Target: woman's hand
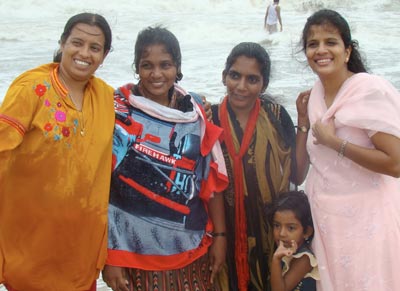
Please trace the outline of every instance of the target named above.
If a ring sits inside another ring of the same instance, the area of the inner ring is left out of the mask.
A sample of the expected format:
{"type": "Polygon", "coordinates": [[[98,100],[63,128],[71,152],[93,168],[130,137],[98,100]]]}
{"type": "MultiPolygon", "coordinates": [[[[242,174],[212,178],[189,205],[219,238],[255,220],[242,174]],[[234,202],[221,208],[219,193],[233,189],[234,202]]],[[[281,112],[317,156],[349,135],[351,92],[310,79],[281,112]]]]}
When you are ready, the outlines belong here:
{"type": "Polygon", "coordinates": [[[217,236],[213,238],[213,242],[209,250],[209,256],[211,271],[210,281],[213,285],[216,277],[216,276],[221,269],[224,263],[225,263],[227,244],[226,237],[224,236],[217,236]]]}
{"type": "Polygon", "coordinates": [[[200,97],[202,98],[204,110],[206,114],[207,120],[211,122],[212,120],[212,116],[211,103],[207,101],[205,96],[203,95],[200,97]]]}
{"type": "Polygon", "coordinates": [[[125,269],[122,267],[107,265],[106,264],[102,272],[102,276],[103,280],[107,285],[109,287],[114,291],[129,291],[129,281],[126,279],[125,274],[125,269]]]}
{"type": "Polygon", "coordinates": [[[337,139],[335,132],[334,119],[330,119],[326,124],[323,123],[319,120],[314,123],[312,127],[312,134],[314,138],[314,139],[313,143],[317,145],[318,144],[319,144],[332,148],[334,148],[334,140],[337,139]]]}

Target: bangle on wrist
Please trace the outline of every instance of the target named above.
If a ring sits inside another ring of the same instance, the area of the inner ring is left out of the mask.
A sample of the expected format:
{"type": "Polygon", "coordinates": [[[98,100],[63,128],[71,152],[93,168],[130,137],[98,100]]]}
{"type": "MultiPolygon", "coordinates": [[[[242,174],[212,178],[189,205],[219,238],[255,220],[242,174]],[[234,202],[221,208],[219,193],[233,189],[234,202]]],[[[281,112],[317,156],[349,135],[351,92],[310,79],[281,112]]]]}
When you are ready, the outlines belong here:
{"type": "Polygon", "coordinates": [[[343,140],[341,144],[339,149],[338,156],[341,158],[343,158],[346,146],[348,142],[347,140],[343,140]]]}

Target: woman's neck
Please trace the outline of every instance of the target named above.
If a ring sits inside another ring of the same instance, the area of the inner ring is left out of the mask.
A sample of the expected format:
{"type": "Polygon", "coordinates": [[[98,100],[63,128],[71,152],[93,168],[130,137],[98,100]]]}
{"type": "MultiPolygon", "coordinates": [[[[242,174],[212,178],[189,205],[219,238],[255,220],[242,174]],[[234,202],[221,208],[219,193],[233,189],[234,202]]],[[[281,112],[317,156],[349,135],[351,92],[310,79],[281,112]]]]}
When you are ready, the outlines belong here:
{"type": "Polygon", "coordinates": [[[68,96],[74,104],[77,110],[81,111],[83,107],[83,102],[85,89],[88,82],[89,81],[77,81],[65,74],[61,66],[60,65],[58,72],[58,76],[60,80],[68,92],[68,96]]]}
{"type": "Polygon", "coordinates": [[[240,125],[240,126],[244,132],[245,131],[250,114],[254,106],[254,103],[253,106],[250,108],[236,108],[231,105],[230,106],[230,107],[234,113],[236,118],[240,125]]]}
{"type": "Polygon", "coordinates": [[[325,78],[320,78],[324,88],[325,94],[324,99],[325,97],[325,102],[328,108],[331,106],[337,94],[345,81],[354,74],[354,73],[348,70],[344,70],[342,74],[336,74],[335,76],[331,77],[332,76],[325,78]]]}
{"type": "Polygon", "coordinates": [[[58,70],[58,74],[59,78],[63,84],[68,90],[69,91],[76,93],[81,92],[79,93],[83,93],[85,90],[88,80],[82,81],[78,81],[74,79],[64,72],[63,68],[60,66],[58,70]]]}
{"type": "Polygon", "coordinates": [[[169,91],[166,96],[157,96],[153,95],[146,91],[144,87],[139,83],[137,87],[140,95],[157,103],[161,105],[169,107],[170,105],[171,99],[169,96],[169,91]]]}

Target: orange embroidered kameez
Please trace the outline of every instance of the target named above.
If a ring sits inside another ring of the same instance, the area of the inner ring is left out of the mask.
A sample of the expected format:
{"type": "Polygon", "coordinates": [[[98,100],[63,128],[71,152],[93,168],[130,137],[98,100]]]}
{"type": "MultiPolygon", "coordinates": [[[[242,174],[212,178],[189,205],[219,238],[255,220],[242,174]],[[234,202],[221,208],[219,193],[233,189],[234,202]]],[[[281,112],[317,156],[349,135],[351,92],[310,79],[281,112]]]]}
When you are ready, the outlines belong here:
{"type": "Polygon", "coordinates": [[[88,290],[96,279],[105,261],[107,242],[107,212],[111,165],[112,134],[114,122],[113,89],[100,79],[93,77],[89,80],[85,93],[82,111],[76,110],[64,87],[57,78],[58,64],[47,64],[24,73],[12,83],[0,108],[0,283],[5,283],[20,291],[63,291],[88,290]]]}

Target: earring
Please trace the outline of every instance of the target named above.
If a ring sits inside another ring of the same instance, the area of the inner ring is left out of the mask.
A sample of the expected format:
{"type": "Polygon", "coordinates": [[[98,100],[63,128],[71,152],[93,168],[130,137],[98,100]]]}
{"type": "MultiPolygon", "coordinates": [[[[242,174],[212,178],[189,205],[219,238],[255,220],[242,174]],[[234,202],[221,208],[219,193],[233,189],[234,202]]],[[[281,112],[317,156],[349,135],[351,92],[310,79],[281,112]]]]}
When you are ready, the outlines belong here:
{"type": "Polygon", "coordinates": [[[305,240],[306,244],[310,244],[311,240],[310,241],[310,237],[305,237],[305,240]]]}

